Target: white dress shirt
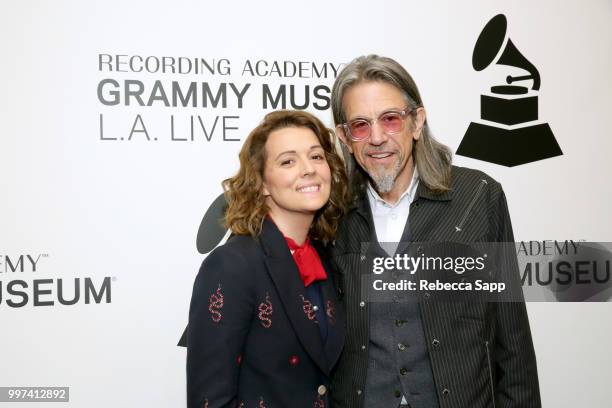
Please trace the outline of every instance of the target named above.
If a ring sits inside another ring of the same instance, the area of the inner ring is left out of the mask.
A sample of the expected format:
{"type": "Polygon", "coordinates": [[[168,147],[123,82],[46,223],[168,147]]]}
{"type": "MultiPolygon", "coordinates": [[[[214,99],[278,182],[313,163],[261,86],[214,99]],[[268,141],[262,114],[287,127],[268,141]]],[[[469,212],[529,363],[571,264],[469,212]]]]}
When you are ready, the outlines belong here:
{"type": "Polygon", "coordinates": [[[378,243],[389,243],[380,246],[390,255],[393,255],[401,238],[408,219],[411,204],[415,197],[418,184],[418,173],[416,167],[414,167],[412,179],[407,189],[395,204],[391,204],[381,198],[370,183],[368,183],[368,197],[376,233],[378,243]]]}

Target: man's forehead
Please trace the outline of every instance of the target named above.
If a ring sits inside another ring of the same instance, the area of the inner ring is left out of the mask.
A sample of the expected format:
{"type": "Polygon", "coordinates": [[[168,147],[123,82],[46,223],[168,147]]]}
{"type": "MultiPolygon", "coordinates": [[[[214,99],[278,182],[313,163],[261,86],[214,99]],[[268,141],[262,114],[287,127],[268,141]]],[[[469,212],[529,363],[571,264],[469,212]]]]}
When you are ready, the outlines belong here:
{"type": "Polygon", "coordinates": [[[343,98],[343,107],[347,118],[355,116],[376,116],[385,111],[393,109],[401,109],[405,108],[407,102],[403,92],[398,88],[391,84],[384,82],[365,82],[354,85],[346,91],[343,98]]]}

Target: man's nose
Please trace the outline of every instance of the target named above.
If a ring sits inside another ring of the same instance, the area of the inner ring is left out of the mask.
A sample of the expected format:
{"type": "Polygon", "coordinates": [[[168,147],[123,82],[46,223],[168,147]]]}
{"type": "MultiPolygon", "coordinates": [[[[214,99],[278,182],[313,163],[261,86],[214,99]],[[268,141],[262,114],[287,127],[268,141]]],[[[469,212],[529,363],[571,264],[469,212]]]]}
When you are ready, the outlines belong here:
{"type": "Polygon", "coordinates": [[[369,139],[369,143],[376,146],[384,144],[388,139],[388,135],[383,132],[382,126],[378,125],[380,124],[376,122],[371,125],[371,134],[369,139]]]}

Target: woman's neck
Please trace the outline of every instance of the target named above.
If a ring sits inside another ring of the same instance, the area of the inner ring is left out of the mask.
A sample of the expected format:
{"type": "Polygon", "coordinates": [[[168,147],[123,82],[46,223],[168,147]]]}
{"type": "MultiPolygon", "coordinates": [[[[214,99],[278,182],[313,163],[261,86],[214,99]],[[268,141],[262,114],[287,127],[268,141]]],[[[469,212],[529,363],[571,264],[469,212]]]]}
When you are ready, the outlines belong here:
{"type": "Polygon", "coordinates": [[[269,214],[273,221],[284,236],[292,239],[296,244],[301,246],[306,240],[315,214],[297,213],[288,214],[275,211],[272,209],[269,214]]]}

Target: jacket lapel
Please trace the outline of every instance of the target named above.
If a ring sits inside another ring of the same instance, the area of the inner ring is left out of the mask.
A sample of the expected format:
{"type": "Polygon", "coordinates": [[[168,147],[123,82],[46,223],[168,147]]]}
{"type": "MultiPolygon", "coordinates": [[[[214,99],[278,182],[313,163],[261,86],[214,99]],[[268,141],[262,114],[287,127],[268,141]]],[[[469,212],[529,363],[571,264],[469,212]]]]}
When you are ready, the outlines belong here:
{"type": "Polygon", "coordinates": [[[301,344],[319,368],[328,375],[329,370],[322,343],[320,332],[316,322],[308,319],[303,308],[303,298],[305,294],[304,286],[299,276],[298,270],[284,238],[272,221],[265,219],[260,237],[260,243],[266,255],[265,262],[268,272],[276,288],[284,309],[301,344]]]}

